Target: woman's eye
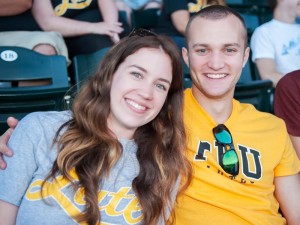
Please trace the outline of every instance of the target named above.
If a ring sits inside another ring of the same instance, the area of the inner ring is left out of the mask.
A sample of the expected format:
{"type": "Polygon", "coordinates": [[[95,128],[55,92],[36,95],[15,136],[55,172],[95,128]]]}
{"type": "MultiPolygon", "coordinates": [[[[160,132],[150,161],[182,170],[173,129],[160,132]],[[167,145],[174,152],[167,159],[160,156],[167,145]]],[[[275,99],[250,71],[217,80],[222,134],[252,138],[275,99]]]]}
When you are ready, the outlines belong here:
{"type": "Polygon", "coordinates": [[[162,90],[166,91],[167,89],[165,85],[161,84],[156,84],[156,88],[157,87],[162,90]]]}
{"type": "Polygon", "coordinates": [[[143,78],[142,77],[141,73],[137,72],[131,72],[131,76],[132,75],[135,77],[141,79],[139,78],[143,78]]]}

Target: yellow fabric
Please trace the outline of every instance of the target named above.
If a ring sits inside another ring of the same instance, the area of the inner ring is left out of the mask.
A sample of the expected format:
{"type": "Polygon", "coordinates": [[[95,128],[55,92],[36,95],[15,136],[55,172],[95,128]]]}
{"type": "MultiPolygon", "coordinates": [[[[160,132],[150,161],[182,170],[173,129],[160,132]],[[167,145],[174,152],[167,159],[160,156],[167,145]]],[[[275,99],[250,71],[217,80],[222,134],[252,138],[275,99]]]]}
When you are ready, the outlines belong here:
{"type": "Polygon", "coordinates": [[[273,180],[275,176],[284,176],[298,173],[300,169],[297,156],[288,137],[284,122],[280,119],[270,114],[259,112],[251,105],[247,104],[242,104],[233,99],[233,110],[231,115],[225,124],[231,132],[235,148],[239,157],[239,174],[235,177],[231,177],[223,171],[219,165],[218,160],[221,156],[223,149],[217,145],[212,133],[212,129],[217,125],[212,118],[201,107],[193,96],[191,90],[187,89],[185,93],[185,101],[184,116],[186,128],[188,135],[188,153],[193,166],[194,171],[192,183],[183,195],[179,196],[175,211],[176,215],[176,225],[226,224],[235,225],[257,224],[264,225],[278,225],[286,224],[286,220],[278,213],[279,204],[273,195],[274,189],[273,180]]]}

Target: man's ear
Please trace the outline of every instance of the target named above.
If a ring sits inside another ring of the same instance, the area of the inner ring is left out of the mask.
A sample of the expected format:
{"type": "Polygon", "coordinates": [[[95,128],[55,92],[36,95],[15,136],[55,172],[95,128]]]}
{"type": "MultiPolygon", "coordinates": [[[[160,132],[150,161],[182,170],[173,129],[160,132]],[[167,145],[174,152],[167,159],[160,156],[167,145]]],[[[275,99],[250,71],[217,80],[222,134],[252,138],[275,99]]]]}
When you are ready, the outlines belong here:
{"type": "Polygon", "coordinates": [[[189,68],[189,62],[188,51],[186,47],[183,47],[182,50],[182,56],[185,63],[189,68]]]}
{"type": "Polygon", "coordinates": [[[248,46],[245,50],[244,54],[243,63],[243,68],[247,62],[247,61],[249,57],[250,52],[250,48],[248,46]]]}

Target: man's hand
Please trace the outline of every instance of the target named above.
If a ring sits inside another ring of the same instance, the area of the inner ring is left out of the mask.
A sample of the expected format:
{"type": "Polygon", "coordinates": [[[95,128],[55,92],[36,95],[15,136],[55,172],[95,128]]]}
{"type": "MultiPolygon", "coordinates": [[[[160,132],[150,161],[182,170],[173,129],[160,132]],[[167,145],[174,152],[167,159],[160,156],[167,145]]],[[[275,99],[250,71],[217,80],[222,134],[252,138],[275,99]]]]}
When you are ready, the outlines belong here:
{"type": "Polygon", "coordinates": [[[5,155],[9,157],[13,155],[13,153],[7,146],[8,141],[13,131],[13,130],[16,126],[18,122],[18,120],[12,117],[10,117],[7,119],[7,123],[10,128],[1,136],[0,137],[0,169],[4,169],[6,168],[6,164],[4,160],[3,159],[3,155],[5,155]]]}

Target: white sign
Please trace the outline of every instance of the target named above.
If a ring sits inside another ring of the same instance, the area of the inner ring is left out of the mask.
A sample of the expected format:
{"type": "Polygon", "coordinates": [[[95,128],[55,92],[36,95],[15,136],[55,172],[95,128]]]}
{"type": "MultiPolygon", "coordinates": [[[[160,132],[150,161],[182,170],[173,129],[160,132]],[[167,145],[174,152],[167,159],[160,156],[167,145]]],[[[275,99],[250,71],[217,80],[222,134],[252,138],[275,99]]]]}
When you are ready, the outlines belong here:
{"type": "Polygon", "coordinates": [[[14,61],[18,58],[18,54],[15,51],[9,50],[4,50],[6,51],[2,51],[0,55],[1,59],[5,61],[12,62],[10,61],[14,61]]]}

